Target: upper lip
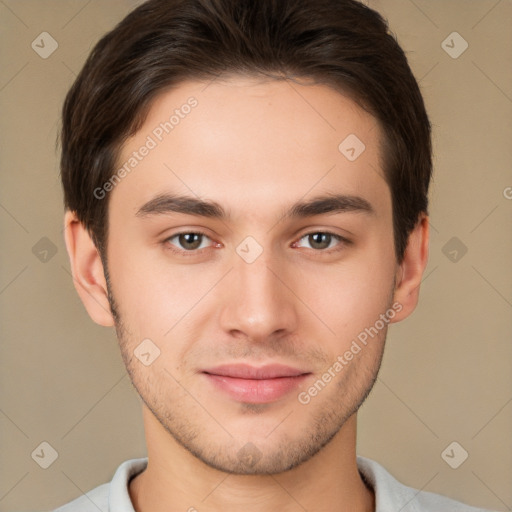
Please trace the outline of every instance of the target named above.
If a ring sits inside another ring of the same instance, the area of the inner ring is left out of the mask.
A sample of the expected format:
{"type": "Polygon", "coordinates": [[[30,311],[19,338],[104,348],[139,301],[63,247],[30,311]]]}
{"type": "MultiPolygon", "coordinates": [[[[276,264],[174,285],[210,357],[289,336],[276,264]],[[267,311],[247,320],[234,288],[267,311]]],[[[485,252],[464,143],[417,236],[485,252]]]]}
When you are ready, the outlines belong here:
{"type": "Polygon", "coordinates": [[[288,377],[294,377],[311,373],[300,369],[285,365],[277,364],[273,364],[257,367],[246,364],[226,364],[203,370],[203,373],[234,378],[262,380],[265,379],[288,377]]]}

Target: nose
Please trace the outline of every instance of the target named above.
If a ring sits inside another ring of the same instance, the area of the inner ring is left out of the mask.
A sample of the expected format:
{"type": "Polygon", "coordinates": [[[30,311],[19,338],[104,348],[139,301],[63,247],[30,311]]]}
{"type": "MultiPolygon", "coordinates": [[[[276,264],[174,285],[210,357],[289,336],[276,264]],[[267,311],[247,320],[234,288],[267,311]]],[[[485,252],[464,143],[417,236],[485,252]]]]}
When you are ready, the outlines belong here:
{"type": "Polygon", "coordinates": [[[232,336],[241,337],[246,337],[253,342],[264,342],[270,339],[288,335],[295,332],[298,324],[297,307],[297,300],[290,288],[289,282],[292,278],[289,272],[284,272],[283,266],[264,251],[254,262],[248,263],[235,254],[234,261],[234,268],[229,274],[230,282],[226,285],[220,320],[222,329],[232,336]]]}

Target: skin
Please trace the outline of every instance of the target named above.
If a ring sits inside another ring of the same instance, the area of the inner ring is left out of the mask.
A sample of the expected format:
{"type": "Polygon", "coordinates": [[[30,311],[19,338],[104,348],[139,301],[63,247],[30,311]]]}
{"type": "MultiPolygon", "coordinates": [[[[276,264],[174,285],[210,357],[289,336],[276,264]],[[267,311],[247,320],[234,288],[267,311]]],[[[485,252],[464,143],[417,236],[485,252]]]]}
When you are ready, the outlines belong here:
{"type": "Polygon", "coordinates": [[[298,402],[298,393],[309,389],[365,329],[395,304],[401,305],[391,322],[404,320],[417,305],[420,281],[428,258],[428,220],[423,214],[411,234],[403,262],[399,266],[394,255],[391,195],[380,165],[380,128],[376,120],[350,100],[328,86],[233,76],[210,83],[186,82],[156,98],[141,129],[123,145],[119,167],[142,145],[155,128],[193,95],[199,103],[110,193],[108,254],[109,291],[102,262],[91,238],[72,212],[65,213],[66,240],[76,288],[92,319],[102,326],[116,326],[122,356],[134,385],[141,396],[149,462],[147,469],[129,483],[130,496],[138,512],[179,510],[220,511],[374,511],[374,495],[361,478],[356,465],[356,412],[374,383],[381,362],[387,325],[306,405],[298,402]],[[217,389],[201,371],[208,367],[240,361],[255,366],[279,362],[310,373],[296,389],[266,404],[244,403],[217,389]],[[172,212],[136,215],[140,208],[154,197],[167,192],[218,202],[230,215],[224,219],[172,212]],[[323,213],[294,219],[282,215],[292,204],[328,194],[356,195],[369,203],[373,212],[359,210],[323,213]],[[355,134],[367,147],[352,163],[337,148],[349,134],[355,134]],[[160,355],[147,367],[134,356],[134,349],[148,337],[160,349],[160,355]],[[235,250],[248,235],[255,239],[263,252],[249,264],[235,250]],[[206,233],[195,253],[176,232],[206,233]],[[308,235],[329,232],[349,240],[317,238],[308,235]],[[251,461],[239,455],[243,447],[254,455],[251,461]]]}

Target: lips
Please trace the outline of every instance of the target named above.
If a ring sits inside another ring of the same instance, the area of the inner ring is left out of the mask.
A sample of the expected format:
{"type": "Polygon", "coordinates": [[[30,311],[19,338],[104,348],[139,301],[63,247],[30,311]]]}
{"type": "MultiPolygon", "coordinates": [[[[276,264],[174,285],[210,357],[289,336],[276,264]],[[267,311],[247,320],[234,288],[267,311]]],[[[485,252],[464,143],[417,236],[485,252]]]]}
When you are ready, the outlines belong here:
{"type": "Polygon", "coordinates": [[[208,380],[216,389],[221,391],[237,401],[251,403],[269,403],[284,397],[302,383],[311,373],[297,368],[278,364],[267,365],[259,367],[243,364],[235,364],[231,365],[223,365],[207,369],[202,372],[208,380]]]}

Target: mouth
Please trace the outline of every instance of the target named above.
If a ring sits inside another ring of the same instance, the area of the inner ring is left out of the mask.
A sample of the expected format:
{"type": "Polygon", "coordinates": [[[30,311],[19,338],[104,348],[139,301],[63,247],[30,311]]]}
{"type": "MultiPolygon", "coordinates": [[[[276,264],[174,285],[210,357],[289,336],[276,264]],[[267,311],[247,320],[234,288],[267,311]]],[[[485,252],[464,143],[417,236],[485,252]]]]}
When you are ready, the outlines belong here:
{"type": "Polygon", "coordinates": [[[300,369],[284,365],[275,364],[258,367],[245,364],[234,364],[232,365],[223,365],[205,370],[201,372],[216,389],[222,391],[236,401],[250,403],[269,403],[284,397],[298,387],[311,373],[300,369]]]}

